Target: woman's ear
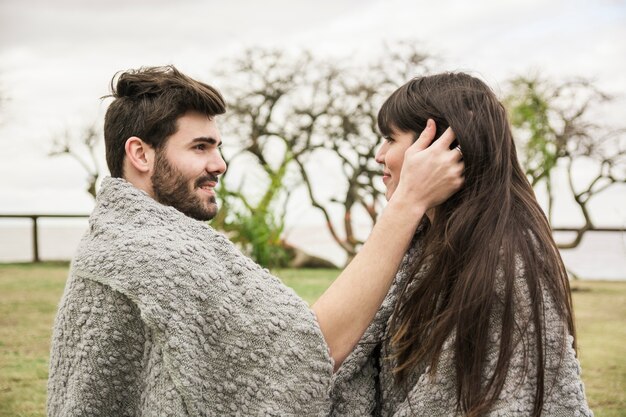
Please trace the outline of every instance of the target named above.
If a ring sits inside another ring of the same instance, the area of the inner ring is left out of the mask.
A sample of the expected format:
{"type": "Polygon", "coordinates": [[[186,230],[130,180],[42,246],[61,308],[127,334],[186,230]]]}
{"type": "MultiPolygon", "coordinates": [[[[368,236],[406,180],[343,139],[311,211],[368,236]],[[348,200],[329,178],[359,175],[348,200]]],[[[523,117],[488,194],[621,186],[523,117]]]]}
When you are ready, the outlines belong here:
{"type": "Polygon", "coordinates": [[[155,151],[153,147],[146,143],[138,137],[134,136],[126,140],[125,147],[126,158],[131,166],[140,173],[148,173],[152,171],[155,151]]]}

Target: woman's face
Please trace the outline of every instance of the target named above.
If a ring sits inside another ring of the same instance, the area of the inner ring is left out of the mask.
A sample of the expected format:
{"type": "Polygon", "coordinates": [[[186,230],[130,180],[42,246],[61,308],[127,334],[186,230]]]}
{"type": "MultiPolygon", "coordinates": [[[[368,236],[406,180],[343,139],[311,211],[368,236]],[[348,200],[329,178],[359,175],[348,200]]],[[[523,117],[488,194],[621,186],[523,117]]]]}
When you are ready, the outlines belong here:
{"type": "Polygon", "coordinates": [[[400,179],[400,175],[404,159],[405,152],[414,142],[416,137],[413,132],[404,132],[393,129],[391,135],[385,138],[375,157],[376,162],[383,165],[383,181],[386,187],[386,199],[389,200],[395,191],[400,179]]]}

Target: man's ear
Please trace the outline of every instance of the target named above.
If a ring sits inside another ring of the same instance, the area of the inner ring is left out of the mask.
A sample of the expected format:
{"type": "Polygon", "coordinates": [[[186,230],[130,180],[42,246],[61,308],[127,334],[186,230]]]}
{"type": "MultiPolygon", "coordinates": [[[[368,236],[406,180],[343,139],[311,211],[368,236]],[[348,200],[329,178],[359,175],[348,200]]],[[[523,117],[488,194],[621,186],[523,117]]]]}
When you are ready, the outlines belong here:
{"type": "Polygon", "coordinates": [[[126,158],[133,168],[134,167],[139,173],[147,173],[152,171],[154,160],[155,152],[153,147],[146,143],[138,137],[134,136],[126,140],[125,147],[126,158]]]}

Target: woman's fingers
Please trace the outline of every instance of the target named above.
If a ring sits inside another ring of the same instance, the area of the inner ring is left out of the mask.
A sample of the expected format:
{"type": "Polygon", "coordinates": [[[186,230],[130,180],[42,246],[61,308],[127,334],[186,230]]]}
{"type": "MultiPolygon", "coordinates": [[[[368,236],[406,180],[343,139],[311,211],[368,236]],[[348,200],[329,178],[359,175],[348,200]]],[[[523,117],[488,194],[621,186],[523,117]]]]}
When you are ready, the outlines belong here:
{"type": "MultiPolygon", "coordinates": [[[[423,151],[430,147],[433,148],[432,152],[438,152],[449,151],[452,144],[455,141],[456,137],[452,129],[449,126],[440,137],[435,141],[436,126],[434,120],[428,119],[426,128],[421,133],[416,142],[407,149],[406,154],[410,155],[414,153],[423,151]]],[[[452,148],[456,160],[462,160],[462,152],[459,146],[452,148]]]]}
{"type": "Polygon", "coordinates": [[[432,143],[435,137],[436,128],[435,127],[435,123],[432,119],[428,119],[426,127],[421,133],[415,143],[410,146],[407,150],[416,151],[420,151],[424,150],[429,147],[432,143]]]}
{"type": "Polygon", "coordinates": [[[433,146],[444,149],[449,149],[456,137],[453,131],[449,126],[435,143],[433,146]]]}
{"type": "Polygon", "coordinates": [[[406,198],[418,205],[422,205],[427,208],[433,207],[446,200],[449,196],[458,191],[464,182],[464,164],[461,152],[455,148],[449,149],[455,140],[455,134],[449,127],[440,137],[435,140],[436,127],[434,120],[429,120],[426,128],[421,134],[417,143],[408,148],[404,158],[404,164],[402,169],[400,182],[394,194],[399,194],[398,198],[406,198]]]}

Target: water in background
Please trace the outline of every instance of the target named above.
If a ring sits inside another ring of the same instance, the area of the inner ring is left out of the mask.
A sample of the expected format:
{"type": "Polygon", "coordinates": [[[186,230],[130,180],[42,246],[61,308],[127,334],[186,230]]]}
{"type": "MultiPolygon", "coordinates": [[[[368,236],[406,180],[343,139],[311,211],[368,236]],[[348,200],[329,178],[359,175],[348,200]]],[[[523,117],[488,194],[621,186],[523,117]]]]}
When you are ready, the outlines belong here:
{"type": "MultiPolygon", "coordinates": [[[[597,232],[587,234],[578,248],[561,252],[566,266],[581,278],[588,279],[626,280],[626,233],[611,233],[597,232]]],[[[39,219],[39,251],[41,260],[70,260],[87,226],[87,219],[39,219]]],[[[0,262],[27,262],[32,260],[32,224],[29,219],[17,220],[1,219],[0,224],[0,262]]],[[[324,257],[341,266],[346,256],[335,245],[324,227],[314,226],[306,226],[289,229],[288,241],[313,255],[324,257]]],[[[567,234],[557,234],[557,241],[567,240],[567,234]]]]}

